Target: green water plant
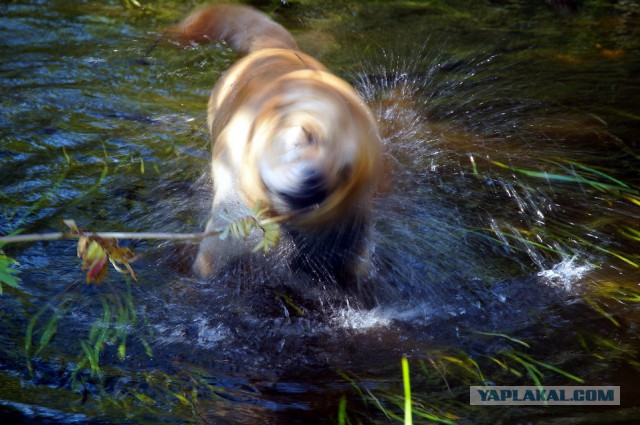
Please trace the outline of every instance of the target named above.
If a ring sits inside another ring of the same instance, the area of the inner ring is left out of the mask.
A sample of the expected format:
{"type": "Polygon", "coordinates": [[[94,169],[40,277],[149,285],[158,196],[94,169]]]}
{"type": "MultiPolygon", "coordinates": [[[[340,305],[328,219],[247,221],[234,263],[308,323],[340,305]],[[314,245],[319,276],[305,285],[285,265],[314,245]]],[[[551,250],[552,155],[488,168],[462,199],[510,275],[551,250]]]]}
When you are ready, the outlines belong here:
{"type": "MultiPolygon", "coordinates": [[[[131,292],[131,288],[129,284],[126,292],[111,293],[100,297],[100,301],[102,308],[102,314],[92,325],[86,338],[81,339],[79,343],[81,351],[77,365],[72,374],[72,381],[77,383],[81,372],[87,370],[91,379],[102,380],[104,373],[101,367],[100,359],[107,348],[115,347],[115,354],[118,360],[123,361],[127,358],[127,347],[130,340],[130,336],[137,325],[139,320],[131,292]]],[[[136,338],[143,347],[146,355],[151,358],[153,354],[143,335],[137,335],[136,338]]]]}
{"type": "Polygon", "coordinates": [[[347,404],[347,400],[345,396],[343,395],[340,400],[339,402],[338,411],[338,424],[341,425],[345,425],[349,422],[348,419],[346,411],[347,404]]]}
{"type": "Polygon", "coordinates": [[[404,404],[404,425],[413,425],[412,412],[411,389],[410,382],[409,365],[407,357],[403,357],[401,362],[402,366],[402,372],[404,392],[405,403],[404,404]]]}
{"type": "Polygon", "coordinates": [[[621,181],[605,173],[572,161],[567,161],[568,164],[585,172],[585,175],[580,174],[577,170],[555,163],[550,163],[557,166],[563,173],[559,172],[549,172],[545,170],[532,170],[508,165],[498,161],[490,161],[495,165],[501,168],[507,169],[515,173],[538,179],[543,179],[550,182],[585,184],[597,190],[605,192],[626,192],[638,195],[638,191],[630,187],[621,181]],[[604,178],[607,182],[596,180],[597,177],[604,178]]]}
{"type": "Polygon", "coordinates": [[[4,284],[10,287],[16,288],[19,286],[21,279],[17,275],[21,272],[14,267],[20,265],[16,260],[5,255],[3,251],[0,249],[0,295],[4,294],[3,293],[3,284],[4,284]]]}
{"type": "MultiPolygon", "coordinates": [[[[414,397],[411,383],[409,359],[404,356],[401,360],[402,391],[400,392],[388,387],[385,383],[380,383],[379,388],[375,388],[370,383],[366,384],[360,379],[355,379],[346,372],[339,372],[340,376],[347,380],[355,390],[366,406],[370,404],[385,416],[387,421],[391,420],[395,423],[401,423],[405,425],[412,425],[418,418],[429,423],[438,423],[448,425],[455,425],[459,417],[450,412],[449,406],[442,405],[431,396],[429,402],[422,393],[414,397]]],[[[340,401],[338,418],[348,418],[346,414],[346,402],[340,401]]],[[[424,372],[424,363],[420,361],[421,368],[424,372]]],[[[446,398],[451,399],[451,394],[447,393],[446,398]]],[[[367,422],[373,418],[366,417],[367,422]]]]}
{"type": "MultiPolygon", "coordinates": [[[[470,421],[468,399],[470,385],[533,385],[541,387],[551,379],[560,379],[577,384],[585,384],[585,379],[562,368],[564,362],[571,360],[571,356],[562,355],[554,359],[542,359],[533,353],[533,343],[502,333],[476,331],[472,333],[478,338],[495,340],[502,348],[490,354],[473,355],[461,349],[435,349],[419,354],[417,359],[411,361],[417,366],[410,380],[410,360],[406,358],[401,358],[400,390],[396,381],[392,383],[356,378],[344,371],[339,374],[350,383],[365,404],[376,408],[388,422],[411,424],[415,422],[436,423],[451,425],[470,421]]],[[[346,423],[353,423],[348,421],[346,401],[340,400],[338,417],[346,423]]],[[[585,342],[595,352],[607,342],[600,340],[585,342]]],[[[618,350],[620,356],[627,358],[635,357],[635,352],[618,350]]],[[[348,412],[357,421],[359,412],[354,409],[348,412]]],[[[470,412],[482,416],[482,412],[470,412]]]]}
{"type": "Polygon", "coordinates": [[[33,339],[34,329],[36,324],[42,315],[50,308],[49,305],[45,305],[45,306],[32,316],[27,325],[25,335],[24,350],[26,362],[27,369],[30,375],[33,375],[33,370],[31,360],[33,343],[33,339]]]}

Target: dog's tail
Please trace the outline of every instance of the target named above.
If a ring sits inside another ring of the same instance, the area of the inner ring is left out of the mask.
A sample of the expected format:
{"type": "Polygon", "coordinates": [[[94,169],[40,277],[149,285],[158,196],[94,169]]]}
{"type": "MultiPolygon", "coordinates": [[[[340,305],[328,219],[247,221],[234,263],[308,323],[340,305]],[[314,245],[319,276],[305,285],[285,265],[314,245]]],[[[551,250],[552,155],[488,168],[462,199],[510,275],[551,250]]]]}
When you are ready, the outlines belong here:
{"type": "Polygon", "coordinates": [[[196,10],[179,24],[171,29],[169,32],[185,43],[193,42],[198,43],[204,43],[214,41],[225,41],[235,50],[242,53],[247,53],[266,48],[281,48],[298,50],[298,46],[289,32],[266,15],[250,7],[234,5],[210,5],[196,10]]]}

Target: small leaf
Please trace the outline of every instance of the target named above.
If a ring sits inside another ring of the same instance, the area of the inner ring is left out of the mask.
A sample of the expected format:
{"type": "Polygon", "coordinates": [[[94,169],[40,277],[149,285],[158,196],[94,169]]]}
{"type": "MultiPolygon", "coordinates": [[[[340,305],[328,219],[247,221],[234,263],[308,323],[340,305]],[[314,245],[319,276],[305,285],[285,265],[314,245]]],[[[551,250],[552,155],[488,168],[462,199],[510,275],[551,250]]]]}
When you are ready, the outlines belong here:
{"type": "Polygon", "coordinates": [[[63,223],[68,227],[69,227],[71,232],[75,234],[81,233],[80,232],[74,219],[63,219],[63,223]]]}
{"type": "Polygon", "coordinates": [[[19,286],[21,279],[15,276],[21,272],[12,267],[20,264],[13,259],[6,256],[0,251],[0,296],[2,293],[2,283],[6,284],[11,287],[17,288],[19,286]]]}
{"type": "Polygon", "coordinates": [[[521,340],[512,337],[506,334],[501,333],[497,333],[485,332],[477,331],[476,333],[483,335],[499,337],[504,338],[515,343],[519,344],[528,348],[530,348],[529,344],[521,340]]]}
{"type": "Polygon", "coordinates": [[[82,258],[86,261],[93,262],[107,256],[107,254],[97,241],[92,240],[89,244],[86,253],[82,258]]]}
{"type": "Polygon", "coordinates": [[[255,204],[251,211],[252,215],[255,216],[257,215],[258,211],[259,211],[262,204],[262,201],[258,200],[255,204]]]}
{"type": "Polygon", "coordinates": [[[140,341],[144,348],[145,352],[146,355],[150,358],[154,357],[153,356],[153,353],[151,347],[145,338],[140,338],[140,341]]]}
{"type": "Polygon", "coordinates": [[[126,345],[124,341],[118,346],[117,355],[119,360],[125,360],[126,356],[126,345]]]}
{"type": "Polygon", "coordinates": [[[62,147],[63,153],[63,154],[66,160],[69,165],[71,164],[71,159],[66,150],[64,146],[62,147]]]}
{"type": "Polygon", "coordinates": [[[136,398],[137,399],[144,404],[148,404],[151,405],[156,403],[155,400],[148,396],[144,394],[137,392],[133,392],[133,393],[136,398]]]}
{"type": "Polygon", "coordinates": [[[45,349],[53,338],[57,331],[57,323],[60,317],[58,314],[54,313],[52,317],[47,324],[39,340],[39,346],[38,350],[33,354],[36,356],[44,349],[45,349]]]}
{"type": "Polygon", "coordinates": [[[104,255],[93,262],[89,268],[86,281],[88,283],[95,282],[95,284],[101,284],[108,270],[107,266],[107,262],[108,256],[104,255]]]}
{"type": "Polygon", "coordinates": [[[173,391],[167,390],[168,393],[172,395],[176,398],[183,404],[189,406],[191,406],[191,404],[189,400],[183,395],[173,391]]]}
{"type": "MultiPolygon", "coordinates": [[[[102,238],[95,236],[83,236],[79,237],[77,248],[77,256],[83,260],[82,270],[89,268],[87,275],[87,283],[94,282],[97,284],[101,283],[108,270],[106,262],[108,259],[116,270],[122,273],[131,275],[132,279],[137,281],[135,274],[129,263],[133,262],[140,258],[128,248],[120,247],[117,240],[112,238],[102,238]],[[120,268],[117,264],[123,264],[126,270],[120,268]]],[[[64,223],[71,226],[76,223],[64,223]]]]}

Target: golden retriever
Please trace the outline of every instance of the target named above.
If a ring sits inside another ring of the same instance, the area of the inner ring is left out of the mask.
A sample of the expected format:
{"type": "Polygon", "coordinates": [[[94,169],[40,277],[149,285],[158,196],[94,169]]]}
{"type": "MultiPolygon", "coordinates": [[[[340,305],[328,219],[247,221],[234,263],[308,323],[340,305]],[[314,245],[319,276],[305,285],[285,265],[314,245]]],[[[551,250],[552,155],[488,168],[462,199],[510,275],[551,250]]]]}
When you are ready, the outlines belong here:
{"type": "MultiPolygon", "coordinates": [[[[370,203],[381,168],[381,141],[374,117],[361,98],[349,84],[332,74],[314,58],[300,51],[292,36],[281,26],[264,14],[250,7],[231,5],[211,5],[194,11],[186,19],[171,30],[173,36],[186,43],[224,41],[237,51],[247,54],[222,75],[215,85],[208,103],[208,122],[212,143],[212,171],[214,194],[211,217],[206,227],[207,232],[225,226],[229,217],[242,217],[258,202],[268,209],[268,216],[288,216],[283,230],[293,236],[299,258],[338,279],[352,274],[363,260],[370,212],[370,203]]],[[[250,253],[252,242],[211,237],[201,242],[194,268],[200,276],[209,276],[231,259],[250,253]]]]}

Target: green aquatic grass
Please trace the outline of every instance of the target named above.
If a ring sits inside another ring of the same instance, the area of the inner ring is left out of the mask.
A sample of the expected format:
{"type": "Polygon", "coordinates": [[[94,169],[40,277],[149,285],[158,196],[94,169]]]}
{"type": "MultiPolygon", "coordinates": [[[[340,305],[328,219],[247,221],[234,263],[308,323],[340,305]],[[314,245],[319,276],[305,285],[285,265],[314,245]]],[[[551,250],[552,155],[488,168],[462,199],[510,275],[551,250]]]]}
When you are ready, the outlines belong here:
{"type": "Polygon", "coordinates": [[[34,356],[38,356],[51,342],[53,338],[57,332],[57,325],[60,318],[62,316],[65,314],[64,310],[60,311],[54,311],[50,319],[41,331],[41,335],[38,342],[38,348],[34,354],[34,356]]]}
{"type": "Polygon", "coordinates": [[[590,296],[606,300],[608,299],[623,303],[640,303],[640,288],[632,284],[631,285],[613,281],[602,281],[593,287],[593,291],[590,292],[590,296]]]}
{"type": "Polygon", "coordinates": [[[106,146],[102,143],[103,156],[102,163],[102,169],[100,175],[94,183],[72,200],[65,205],[68,207],[78,205],[88,197],[97,193],[100,188],[104,187],[104,183],[109,175],[109,156],[106,150],[106,146]]]}
{"type": "Polygon", "coordinates": [[[604,309],[592,296],[586,296],[582,299],[589,304],[595,311],[608,320],[616,327],[621,327],[620,322],[609,312],[604,309]]]}
{"type": "Polygon", "coordinates": [[[622,110],[614,107],[608,106],[606,107],[601,107],[601,109],[607,112],[618,116],[636,121],[640,121],[640,114],[637,114],[632,112],[628,110],[622,110]]]}
{"type": "Polygon", "coordinates": [[[512,354],[516,355],[520,360],[525,361],[530,365],[534,364],[542,367],[552,371],[569,379],[579,383],[585,383],[585,380],[579,377],[557,367],[551,364],[535,359],[530,355],[519,351],[514,351],[512,354]]]}
{"type": "MultiPolygon", "coordinates": [[[[59,190],[77,163],[74,162],[63,146],[62,151],[67,163],[63,170],[54,181],[50,188],[35,202],[30,207],[22,216],[12,223],[15,230],[4,236],[14,236],[22,232],[21,226],[25,223],[28,218],[46,205],[59,190]]],[[[4,294],[2,284],[15,288],[18,288],[21,281],[17,275],[21,272],[14,267],[20,265],[16,260],[6,256],[2,251],[2,247],[6,244],[0,241],[0,295],[4,294]]],[[[107,161],[108,157],[106,150],[103,143],[103,152],[104,154],[103,167],[100,177],[95,183],[72,200],[66,204],[67,207],[78,204],[85,198],[94,193],[101,187],[109,172],[107,161]]]]}
{"type": "Polygon", "coordinates": [[[623,226],[622,228],[618,229],[619,233],[628,238],[634,241],[639,242],[640,242],[640,231],[636,229],[632,228],[628,226],[623,226]]]}
{"type": "Polygon", "coordinates": [[[62,171],[53,182],[53,183],[42,196],[40,196],[38,200],[32,204],[26,212],[12,224],[14,229],[20,228],[26,222],[29,217],[42,208],[51,200],[60,189],[70,172],[72,168],[70,165],[66,165],[62,171]]]}
{"type": "Polygon", "coordinates": [[[14,259],[7,256],[0,250],[0,295],[4,294],[3,293],[3,284],[13,288],[19,288],[21,280],[17,275],[20,274],[20,270],[14,268],[20,264],[14,259]]]}
{"type": "MultiPolygon", "coordinates": [[[[384,383],[377,385],[351,377],[347,372],[340,372],[340,376],[350,383],[365,405],[374,408],[384,416],[386,420],[405,424],[420,423],[424,421],[449,425],[455,425],[460,418],[455,411],[460,409],[461,404],[450,390],[446,391],[434,390],[433,386],[443,382],[449,389],[446,374],[441,372],[446,369],[453,379],[461,379],[465,382],[485,382],[484,376],[480,371],[480,367],[470,356],[460,352],[455,353],[434,351],[428,355],[431,360],[428,366],[422,359],[418,363],[422,372],[417,377],[420,383],[415,387],[410,372],[409,360],[405,357],[401,358],[400,379],[397,386],[384,383]],[[431,371],[435,371],[438,378],[438,382],[431,380],[431,371]],[[426,391],[422,384],[425,377],[429,380],[429,385],[426,391]]],[[[379,423],[371,416],[362,416],[364,423],[379,423]]],[[[359,423],[360,416],[356,416],[356,423],[359,423]]],[[[352,412],[354,416],[360,412],[352,412]]]]}
{"type": "MultiPolygon", "coordinates": [[[[512,349],[508,349],[487,357],[504,370],[519,377],[523,374],[509,364],[508,360],[514,361],[522,367],[536,385],[541,385],[541,380],[545,375],[540,371],[539,367],[549,370],[564,377],[579,383],[585,383],[583,379],[548,362],[544,362],[535,358],[531,355],[520,350],[512,349]]],[[[531,345],[523,340],[501,333],[479,332],[474,333],[485,336],[501,338],[525,348],[530,349],[531,345]]]]}
{"type": "Polygon", "coordinates": [[[100,354],[102,347],[100,344],[91,345],[85,341],[80,341],[80,344],[85,355],[85,357],[81,363],[83,366],[88,361],[90,368],[90,374],[91,378],[95,378],[102,379],[102,372],[100,368],[100,354]]]}
{"type": "Polygon", "coordinates": [[[350,376],[348,372],[337,369],[336,373],[342,378],[349,383],[363,402],[366,407],[370,405],[383,414],[387,420],[392,419],[401,422],[405,419],[393,411],[380,399],[385,394],[376,395],[368,385],[360,380],[350,376]]]}
{"type": "MultiPolygon", "coordinates": [[[[80,384],[84,386],[85,378],[82,374],[86,369],[90,378],[101,382],[105,374],[100,360],[106,349],[114,348],[117,360],[124,361],[127,357],[127,346],[130,341],[139,342],[143,349],[144,354],[149,357],[153,355],[151,347],[142,332],[136,328],[138,314],[135,307],[136,303],[131,292],[131,285],[129,281],[126,291],[116,291],[100,297],[101,314],[94,322],[88,332],[86,337],[78,340],[79,355],[71,375],[71,380],[74,385],[80,384]],[[130,338],[132,334],[136,334],[134,338],[130,338]]],[[[73,308],[75,298],[71,296],[54,306],[55,299],[36,312],[29,320],[25,332],[24,352],[27,369],[32,377],[34,373],[31,359],[36,356],[42,355],[45,349],[51,345],[59,329],[59,323],[73,308]],[[44,321],[45,314],[49,309],[53,313],[44,321]]],[[[145,324],[142,329],[149,329],[149,321],[145,318],[145,324]]]]}
{"type": "MultiPolygon", "coordinates": [[[[442,410],[446,409],[446,404],[441,398],[430,403],[425,400],[415,401],[411,408],[411,422],[407,422],[409,419],[405,416],[398,415],[394,413],[389,413],[390,409],[387,409],[387,417],[403,424],[413,423],[413,417],[417,417],[429,421],[429,423],[436,423],[448,425],[456,425],[455,419],[459,417],[450,413],[444,413],[442,410]]],[[[399,395],[392,394],[385,396],[385,401],[403,410],[407,408],[404,406],[405,398],[399,395]]]]}
{"type": "MultiPolygon", "coordinates": [[[[596,175],[610,181],[623,188],[633,190],[625,183],[602,171],[597,170],[593,168],[577,162],[566,159],[563,161],[571,165],[579,168],[583,170],[596,175]]],[[[555,163],[567,171],[572,171],[566,167],[565,167],[558,163],[555,163]]]]}
{"type": "Polygon", "coordinates": [[[402,372],[404,392],[404,425],[412,425],[413,422],[412,411],[411,387],[410,382],[409,364],[407,358],[403,357],[401,362],[402,366],[402,372]]]}
{"type": "Polygon", "coordinates": [[[100,366],[100,356],[102,351],[108,340],[110,332],[111,310],[111,306],[104,296],[101,300],[103,308],[103,313],[102,318],[95,322],[89,332],[88,340],[80,340],[80,345],[84,354],[83,360],[80,364],[84,365],[88,362],[90,369],[90,377],[102,380],[103,375],[100,366]]]}
{"type": "Polygon", "coordinates": [[[497,337],[504,338],[510,341],[523,346],[527,348],[531,348],[529,344],[524,341],[520,340],[521,339],[514,338],[506,334],[500,333],[483,332],[479,331],[475,331],[474,333],[481,335],[489,336],[493,336],[497,337]]]}
{"type": "Polygon", "coordinates": [[[458,356],[457,357],[451,356],[443,356],[442,359],[443,360],[453,364],[463,369],[471,376],[475,375],[479,381],[485,383],[486,380],[477,362],[472,358],[464,353],[464,357],[458,356]]]}
{"type": "MultiPolygon", "coordinates": [[[[512,250],[534,255],[548,253],[563,258],[570,257],[579,254],[587,259],[593,268],[603,268],[607,263],[595,255],[603,254],[620,261],[633,268],[640,268],[640,255],[631,251],[625,251],[623,246],[607,238],[613,228],[618,233],[629,240],[636,242],[640,239],[640,231],[628,225],[620,225],[616,218],[605,214],[594,214],[592,220],[579,228],[572,223],[563,223],[556,213],[544,218],[544,225],[534,225],[530,228],[513,228],[513,223],[500,223],[495,226],[467,230],[468,233],[475,234],[512,250]],[[603,233],[590,240],[585,236],[585,229],[592,229],[603,233]]],[[[537,179],[545,178],[549,183],[565,183],[580,186],[581,193],[585,193],[584,186],[592,187],[600,192],[607,192],[607,196],[601,200],[601,205],[594,205],[594,212],[601,206],[608,209],[607,202],[629,200],[640,205],[640,201],[636,202],[638,190],[634,187],[606,170],[595,166],[589,166],[571,159],[549,160],[542,159],[542,164],[548,164],[553,171],[543,171],[512,166],[498,161],[491,161],[494,165],[521,175],[537,179]]],[[[535,188],[525,188],[526,192],[535,191],[535,188]]],[[[595,309],[602,312],[600,308],[595,309]]]]}
{"type": "Polygon", "coordinates": [[[638,360],[638,348],[631,342],[627,342],[616,336],[606,336],[593,333],[583,333],[578,336],[579,343],[581,348],[591,361],[597,371],[606,373],[610,370],[608,366],[612,363],[619,364],[626,364],[634,370],[640,367],[640,363],[638,360]]]}
{"type": "MultiPolygon", "coordinates": [[[[102,317],[95,322],[91,328],[87,339],[80,342],[85,358],[84,364],[89,364],[92,378],[102,376],[99,359],[102,352],[106,345],[116,345],[116,357],[122,361],[126,358],[128,336],[136,325],[137,317],[129,283],[127,292],[119,294],[111,294],[100,299],[103,309],[102,317]]],[[[151,354],[151,349],[145,339],[143,344],[147,355],[151,354]]]]}
{"type": "Polygon", "coordinates": [[[617,358],[629,360],[637,359],[638,349],[627,343],[622,343],[612,338],[608,338],[601,335],[592,334],[594,335],[589,335],[590,340],[603,352],[616,357],[617,358]]]}
{"type": "Polygon", "coordinates": [[[33,335],[36,324],[41,316],[50,308],[49,305],[45,305],[35,314],[31,317],[27,325],[25,332],[25,336],[24,349],[26,364],[29,374],[33,377],[33,370],[31,362],[31,352],[33,344],[33,335]]]}
{"type": "Polygon", "coordinates": [[[501,229],[496,229],[488,227],[476,230],[467,230],[467,233],[474,234],[490,241],[495,242],[512,250],[522,252],[528,252],[528,249],[532,248],[536,248],[546,252],[556,254],[561,257],[567,256],[567,253],[551,246],[529,239],[521,234],[511,233],[501,229]],[[509,239],[522,244],[522,246],[512,245],[505,240],[509,239]],[[497,237],[490,236],[486,233],[494,233],[497,237]],[[506,239],[501,239],[502,237],[506,239]]]}
{"type": "MultiPolygon", "coordinates": [[[[505,354],[505,355],[520,364],[525,370],[527,374],[531,379],[536,387],[541,390],[543,389],[541,379],[545,377],[536,366],[518,356],[518,355],[510,353],[505,354]]],[[[546,406],[547,402],[545,399],[544,403],[546,406]]]]}
{"type": "Polygon", "coordinates": [[[338,407],[338,415],[337,417],[338,425],[346,425],[350,422],[347,415],[347,400],[345,396],[343,395],[340,399],[338,407]]]}
{"type": "Polygon", "coordinates": [[[305,316],[305,311],[303,307],[297,305],[291,297],[287,293],[276,294],[276,299],[282,303],[287,309],[291,309],[296,315],[301,317],[305,316]]]}
{"type": "Polygon", "coordinates": [[[441,379],[451,393],[451,389],[446,375],[451,372],[453,376],[460,380],[465,380],[471,382],[477,382],[486,383],[487,381],[484,374],[481,369],[480,365],[466,352],[459,350],[437,350],[430,352],[426,362],[421,362],[421,368],[426,377],[432,376],[431,369],[437,373],[434,375],[441,379]]]}
{"type": "MultiPolygon", "coordinates": [[[[640,268],[640,256],[624,253],[612,248],[602,246],[602,241],[592,242],[578,235],[573,228],[569,229],[559,224],[552,227],[548,226],[538,231],[533,230],[519,229],[515,233],[513,229],[508,230],[489,227],[477,230],[467,230],[468,233],[477,235],[516,251],[525,252],[532,248],[555,254],[562,258],[569,257],[586,249],[592,249],[618,259],[634,268],[640,268]],[[544,237],[549,242],[545,243],[532,240],[527,235],[544,237]],[[507,239],[520,243],[522,246],[515,245],[507,241],[507,239]],[[550,242],[555,244],[557,246],[550,246],[550,242]],[[496,237],[489,236],[494,233],[496,237]]],[[[640,232],[626,226],[622,228],[629,232],[630,237],[640,237],[640,232]]],[[[598,269],[598,264],[591,264],[598,269]]]]}
{"type": "MultiPolygon", "coordinates": [[[[549,359],[541,359],[525,351],[531,349],[531,344],[520,339],[503,333],[474,332],[477,336],[502,339],[518,349],[508,348],[495,353],[482,356],[477,360],[462,350],[443,349],[422,353],[428,357],[428,361],[421,361],[421,374],[411,379],[410,393],[406,393],[410,383],[406,377],[409,370],[403,363],[402,378],[404,395],[381,388],[374,390],[377,401],[376,405],[382,405],[386,416],[400,423],[403,419],[389,407],[394,405],[401,411],[408,412],[407,401],[411,396],[411,410],[414,420],[418,418],[433,423],[454,424],[463,417],[468,417],[461,422],[467,422],[469,414],[473,414],[468,405],[468,389],[470,385],[492,385],[496,383],[503,385],[522,385],[522,378],[530,381],[537,387],[542,388],[546,381],[551,378],[555,379],[559,377],[581,384],[585,383],[584,379],[564,369],[549,359]]],[[[360,387],[354,382],[355,388],[360,387]]],[[[364,396],[368,397],[365,390],[364,396]]]]}
{"type": "Polygon", "coordinates": [[[610,249],[608,249],[596,244],[587,242],[584,239],[580,238],[587,245],[597,250],[607,254],[611,256],[615,257],[629,265],[635,268],[640,268],[640,262],[631,259],[627,256],[610,249]]]}
{"type": "Polygon", "coordinates": [[[606,248],[600,245],[603,241],[598,241],[597,243],[589,241],[582,237],[575,234],[575,232],[571,232],[561,227],[556,227],[555,232],[559,235],[561,235],[574,240],[579,243],[579,246],[586,248],[591,248],[616,258],[631,266],[635,268],[640,268],[640,262],[636,262],[627,255],[613,250],[613,249],[606,248]]]}
{"type": "MultiPolygon", "coordinates": [[[[561,174],[544,171],[534,170],[511,166],[498,161],[492,161],[490,162],[499,167],[525,176],[539,179],[543,179],[549,182],[566,183],[585,184],[597,190],[605,192],[625,192],[633,194],[638,194],[640,192],[630,187],[616,179],[603,173],[597,171],[585,166],[580,166],[595,173],[600,176],[604,176],[609,180],[617,184],[604,183],[581,176],[575,172],[571,174],[561,174]]],[[[565,167],[560,167],[559,168],[572,172],[565,167]]]]}
{"type": "Polygon", "coordinates": [[[32,358],[40,356],[47,347],[49,347],[55,336],[58,331],[58,322],[67,313],[67,305],[63,303],[55,308],[52,304],[46,304],[30,318],[25,329],[24,346],[24,353],[26,366],[30,375],[33,376],[32,358]],[[43,326],[41,324],[41,319],[49,309],[51,311],[51,315],[43,326]],[[37,343],[35,339],[39,333],[37,343]]]}
{"type": "Polygon", "coordinates": [[[509,372],[509,374],[513,375],[519,378],[523,376],[521,372],[516,369],[512,368],[508,363],[508,362],[496,356],[487,356],[487,357],[505,371],[509,372]]]}
{"type": "Polygon", "coordinates": [[[170,406],[173,411],[180,412],[183,420],[188,417],[197,418],[202,399],[209,400],[223,400],[226,392],[223,388],[210,384],[207,372],[195,368],[191,369],[187,368],[176,374],[170,374],[159,370],[145,371],[139,372],[133,380],[134,384],[131,389],[127,389],[122,400],[135,400],[151,407],[170,406]]]}

